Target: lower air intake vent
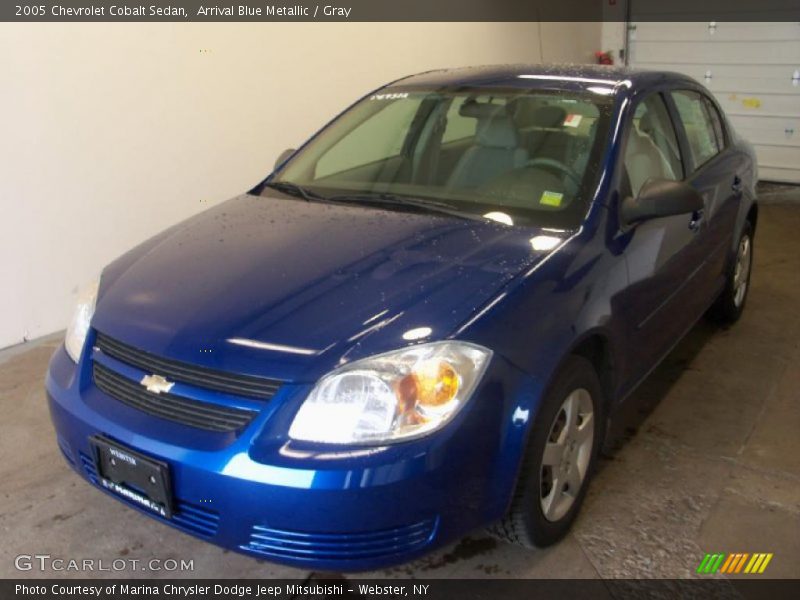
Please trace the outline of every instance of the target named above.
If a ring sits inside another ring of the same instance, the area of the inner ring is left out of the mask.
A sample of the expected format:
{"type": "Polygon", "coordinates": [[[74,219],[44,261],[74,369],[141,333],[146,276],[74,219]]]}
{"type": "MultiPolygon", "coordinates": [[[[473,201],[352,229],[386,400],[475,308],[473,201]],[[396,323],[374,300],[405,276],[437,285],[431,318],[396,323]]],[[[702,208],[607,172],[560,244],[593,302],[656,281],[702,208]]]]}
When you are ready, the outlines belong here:
{"type": "Polygon", "coordinates": [[[217,532],[219,521],[219,517],[218,513],[193,505],[179,501],[177,503],[177,511],[170,522],[181,528],[205,537],[213,537],[217,532]]]}
{"type": "Polygon", "coordinates": [[[94,461],[88,456],[82,452],[80,452],[80,459],[85,472],[87,476],[93,484],[98,484],[99,482],[98,476],[94,461]]]}
{"type": "Polygon", "coordinates": [[[241,546],[243,550],[267,557],[318,560],[358,560],[382,557],[406,553],[425,545],[434,535],[437,521],[432,519],[401,527],[373,532],[334,534],[285,531],[262,526],[254,526],[248,544],[241,546]]]}

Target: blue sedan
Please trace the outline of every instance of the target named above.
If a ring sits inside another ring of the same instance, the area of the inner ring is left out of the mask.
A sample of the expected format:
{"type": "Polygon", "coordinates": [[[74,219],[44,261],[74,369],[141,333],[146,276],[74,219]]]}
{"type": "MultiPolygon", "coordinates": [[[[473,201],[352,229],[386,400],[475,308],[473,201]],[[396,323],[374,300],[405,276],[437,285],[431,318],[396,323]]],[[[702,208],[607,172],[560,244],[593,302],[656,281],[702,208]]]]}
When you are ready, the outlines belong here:
{"type": "Polygon", "coordinates": [[[253,189],[158,234],[114,261],[84,290],[62,346],[51,359],[46,385],[57,441],[67,461],[83,478],[131,507],[220,546],[290,565],[327,570],[365,570],[412,559],[480,528],[527,547],[545,547],[565,536],[581,505],[609,424],[632,391],[704,314],[732,323],[741,315],[747,296],[757,218],[755,157],[704,87],[683,75],[597,67],[506,66],[429,72],[401,79],[363,96],[302,146],[282,154],[273,173],[253,189]]]}

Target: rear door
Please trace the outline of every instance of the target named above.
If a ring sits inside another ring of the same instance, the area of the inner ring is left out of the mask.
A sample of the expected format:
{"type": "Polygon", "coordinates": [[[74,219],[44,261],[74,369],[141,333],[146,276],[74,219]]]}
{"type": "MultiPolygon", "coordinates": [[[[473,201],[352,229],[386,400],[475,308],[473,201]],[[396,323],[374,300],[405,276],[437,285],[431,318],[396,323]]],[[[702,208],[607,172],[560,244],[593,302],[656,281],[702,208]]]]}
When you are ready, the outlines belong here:
{"type": "Polygon", "coordinates": [[[700,192],[704,199],[705,209],[702,218],[704,222],[703,249],[704,266],[692,292],[707,305],[721,289],[729,257],[739,204],[744,184],[742,177],[747,168],[744,157],[733,149],[724,122],[714,102],[700,90],[677,89],[670,92],[669,97],[686,157],[687,182],[700,192]]]}

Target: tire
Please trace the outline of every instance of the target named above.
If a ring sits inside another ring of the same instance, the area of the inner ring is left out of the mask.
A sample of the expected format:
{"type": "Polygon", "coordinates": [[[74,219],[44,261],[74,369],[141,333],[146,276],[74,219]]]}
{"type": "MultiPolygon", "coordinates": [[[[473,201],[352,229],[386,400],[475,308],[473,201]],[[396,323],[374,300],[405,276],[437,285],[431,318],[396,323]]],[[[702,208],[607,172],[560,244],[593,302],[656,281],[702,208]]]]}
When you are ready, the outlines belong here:
{"type": "Polygon", "coordinates": [[[603,398],[601,385],[595,370],[589,361],[579,356],[570,356],[559,370],[543,401],[531,431],[510,509],[504,518],[489,529],[489,533],[499,539],[529,548],[549,546],[563,538],[569,530],[579,510],[595,467],[603,429],[603,398]],[[569,428],[569,413],[567,405],[580,407],[576,414],[583,414],[583,421],[577,420],[577,430],[571,434],[569,428]],[[563,440],[561,456],[552,447],[563,440]],[[554,493],[554,481],[564,489],[562,493],[554,493]],[[577,441],[564,457],[563,448],[570,448],[570,441],[577,441]],[[581,477],[576,491],[569,486],[575,486],[576,474],[581,477]],[[587,421],[586,407],[591,407],[591,422],[587,421]],[[549,457],[544,456],[547,446],[549,457]]]}
{"type": "Polygon", "coordinates": [[[745,306],[750,285],[750,276],[752,271],[753,249],[753,230],[750,222],[746,222],[737,244],[737,249],[727,273],[725,287],[715,302],[709,310],[708,315],[712,320],[722,324],[732,324],[740,318],[745,306]]]}

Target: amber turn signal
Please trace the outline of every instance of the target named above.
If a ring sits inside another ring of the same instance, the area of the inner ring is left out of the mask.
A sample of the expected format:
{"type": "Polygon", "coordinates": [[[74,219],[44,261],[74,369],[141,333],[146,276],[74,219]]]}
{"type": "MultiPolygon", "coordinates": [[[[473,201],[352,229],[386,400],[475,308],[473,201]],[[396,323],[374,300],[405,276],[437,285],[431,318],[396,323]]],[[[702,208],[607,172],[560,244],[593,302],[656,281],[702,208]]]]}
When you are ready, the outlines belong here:
{"type": "Polygon", "coordinates": [[[401,413],[407,413],[416,408],[436,408],[446,404],[456,397],[460,384],[460,380],[454,368],[446,361],[436,359],[421,362],[406,376],[397,385],[396,392],[400,401],[399,406],[401,413]]]}

